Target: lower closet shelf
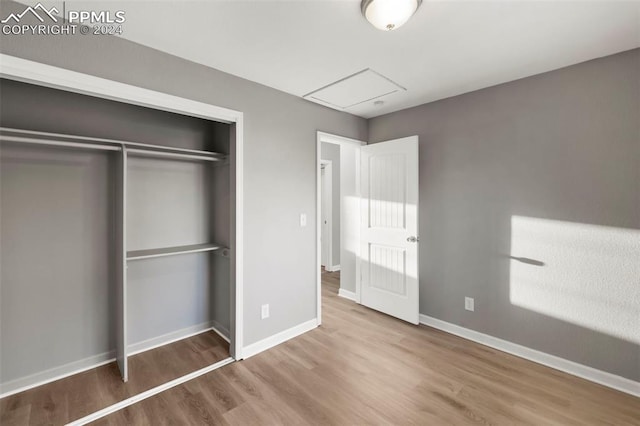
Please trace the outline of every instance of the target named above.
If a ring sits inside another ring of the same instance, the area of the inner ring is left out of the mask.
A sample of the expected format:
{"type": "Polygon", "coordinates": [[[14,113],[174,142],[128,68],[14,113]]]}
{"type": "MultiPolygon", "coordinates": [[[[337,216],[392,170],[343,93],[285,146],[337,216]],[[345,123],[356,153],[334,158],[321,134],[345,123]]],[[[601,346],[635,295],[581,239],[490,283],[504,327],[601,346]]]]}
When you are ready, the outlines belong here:
{"type": "Polygon", "coordinates": [[[175,255],[192,253],[212,251],[226,248],[217,244],[196,244],[194,245],[190,245],[142,250],[128,251],[126,257],[128,261],[133,260],[137,260],[161,257],[175,255]]]}

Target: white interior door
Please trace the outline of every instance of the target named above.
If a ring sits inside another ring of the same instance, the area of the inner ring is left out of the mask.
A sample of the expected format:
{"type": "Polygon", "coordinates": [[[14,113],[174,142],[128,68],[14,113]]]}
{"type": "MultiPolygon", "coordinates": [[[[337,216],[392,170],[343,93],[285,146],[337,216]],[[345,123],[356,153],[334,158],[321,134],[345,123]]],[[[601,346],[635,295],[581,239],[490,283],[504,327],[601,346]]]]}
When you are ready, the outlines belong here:
{"type": "Polygon", "coordinates": [[[418,136],[404,138],[365,146],[361,150],[361,270],[360,299],[362,304],[414,324],[419,323],[418,248],[418,136]]]}

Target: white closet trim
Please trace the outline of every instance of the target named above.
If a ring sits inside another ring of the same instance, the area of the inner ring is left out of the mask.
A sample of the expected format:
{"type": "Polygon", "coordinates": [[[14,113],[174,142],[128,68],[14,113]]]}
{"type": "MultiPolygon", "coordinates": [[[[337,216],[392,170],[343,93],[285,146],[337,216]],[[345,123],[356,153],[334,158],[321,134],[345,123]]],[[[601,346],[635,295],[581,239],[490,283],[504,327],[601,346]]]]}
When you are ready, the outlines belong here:
{"type": "Polygon", "coordinates": [[[163,384],[151,389],[119,402],[74,421],[69,423],[67,426],[78,426],[88,424],[115,412],[141,401],[147,399],[167,390],[180,385],[217,369],[234,361],[234,358],[228,358],[199,370],[163,384]]]}
{"type": "Polygon", "coordinates": [[[186,115],[230,123],[237,123],[242,117],[242,112],[237,111],[134,86],[36,62],[0,53],[0,76],[5,78],[103,98],[186,115]]]}
{"type": "Polygon", "coordinates": [[[235,257],[232,264],[235,281],[235,308],[234,323],[231,330],[233,334],[231,349],[232,356],[236,359],[242,359],[243,337],[243,167],[243,113],[241,112],[126,84],[4,54],[0,54],[0,77],[87,95],[200,118],[235,124],[235,191],[236,195],[235,206],[235,234],[232,238],[235,244],[235,257]]]}

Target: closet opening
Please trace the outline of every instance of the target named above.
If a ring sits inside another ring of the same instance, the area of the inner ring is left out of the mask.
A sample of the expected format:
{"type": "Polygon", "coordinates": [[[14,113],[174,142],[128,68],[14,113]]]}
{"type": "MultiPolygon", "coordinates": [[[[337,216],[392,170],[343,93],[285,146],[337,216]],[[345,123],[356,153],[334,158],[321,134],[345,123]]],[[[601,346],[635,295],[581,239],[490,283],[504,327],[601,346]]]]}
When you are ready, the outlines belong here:
{"type": "Polygon", "coordinates": [[[74,399],[83,403],[69,404],[68,410],[54,410],[60,422],[70,422],[174,380],[236,358],[237,227],[236,212],[237,124],[187,115],[2,78],[0,82],[0,286],[0,404],[29,403],[32,410],[74,399]]]}

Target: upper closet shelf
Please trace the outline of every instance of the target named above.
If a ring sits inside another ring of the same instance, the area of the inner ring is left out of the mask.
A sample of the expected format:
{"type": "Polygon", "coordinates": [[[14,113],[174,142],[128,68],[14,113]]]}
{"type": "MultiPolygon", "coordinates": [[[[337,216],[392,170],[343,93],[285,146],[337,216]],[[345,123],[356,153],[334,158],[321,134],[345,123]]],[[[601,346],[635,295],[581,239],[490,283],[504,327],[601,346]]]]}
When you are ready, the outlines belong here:
{"type": "Polygon", "coordinates": [[[23,130],[0,127],[0,140],[10,142],[36,144],[71,148],[105,150],[118,151],[123,150],[134,155],[156,157],[162,157],[178,159],[206,161],[225,161],[226,155],[209,151],[197,150],[116,140],[43,132],[23,130]]]}
{"type": "Polygon", "coordinates": [[[225,249],[224,247],[216,244],[198,244],[194,245],[190,245],[173,247],[132,251],[127,252],[127,261],[138,260],[161,257],[175,255],[193,253],[212,251],[220,249],[225,249]]]}

